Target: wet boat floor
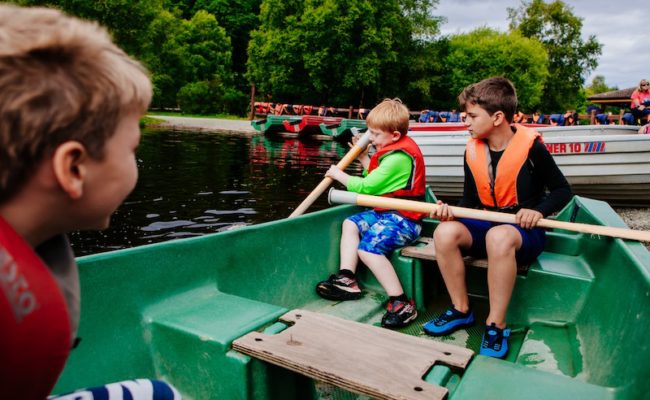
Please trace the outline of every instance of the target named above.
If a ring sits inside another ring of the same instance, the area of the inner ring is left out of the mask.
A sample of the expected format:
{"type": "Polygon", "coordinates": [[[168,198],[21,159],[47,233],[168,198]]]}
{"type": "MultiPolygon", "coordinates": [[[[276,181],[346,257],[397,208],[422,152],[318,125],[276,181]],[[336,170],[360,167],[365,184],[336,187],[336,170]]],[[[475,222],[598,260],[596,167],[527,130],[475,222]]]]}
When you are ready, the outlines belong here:
{"type": "MultiPolygon", "coordinates": [[[[429,304],[425,311],[420,311],[416,320],[408,326],[397,330],[397,331],[405,334],[427,338],[471,349],[478,355],[485,327],[485,323],[489,310],[487,299],[478,299],[474,298],[471,302],[475,317],[475,324],[469,328],[459,330],[449,335],[437,337],[426,335],[423,330],[423,325],[445,311],[450,303],[450,299],[446,297],[439,297],[429,304]]],[[[505,360],[514,362],[523,342],[526,332],[526,326],[508,325],[511,330],[511,335],[509,341],[510,350],[505,360]]]]}
{"type": "MultiPolygon", "coordinates": [[[[451,302],[447,294],[434,298],[428,305],[425,310],[418,310],[418,318],[406,327],[395,330],[401,333],[425,338],[471,349],[478,355],[485,327],[485,323],[489,310],[488,300],[484,298],[471,298],[470,302],[475,315],[475,325],[469,328],[459,330],[447,336],[436,337],[425,334],[423,330],[423,325],[445,311],[451,302]]],[[[349,392],[322,382],[316,382],[317,398],[321,400],[361,400],[370,399],[369,397],[349,392]]],[[[512,332],[509,341],[510,351],[504,360],[508,362],[515,362],[520,349],[526,335],[527,326],[508,325],[512,332]]],[[[384,310],[369,321],[372,325],[381,326],[380,322],[384,312],[384,310]]]]}

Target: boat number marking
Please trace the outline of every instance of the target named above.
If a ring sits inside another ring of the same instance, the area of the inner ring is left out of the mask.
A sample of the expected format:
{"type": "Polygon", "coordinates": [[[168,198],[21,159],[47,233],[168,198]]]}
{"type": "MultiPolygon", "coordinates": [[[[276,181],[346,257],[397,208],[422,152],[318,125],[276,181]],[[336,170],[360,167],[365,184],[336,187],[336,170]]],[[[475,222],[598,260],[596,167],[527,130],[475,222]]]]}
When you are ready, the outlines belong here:
{"type": "Polygon", "coordinates": [[[547,143],[545,144],[548,150],[551,154],[564,153],[600,153],[605,152],[605,142],[576,142],[574,143],[547,143]]]}

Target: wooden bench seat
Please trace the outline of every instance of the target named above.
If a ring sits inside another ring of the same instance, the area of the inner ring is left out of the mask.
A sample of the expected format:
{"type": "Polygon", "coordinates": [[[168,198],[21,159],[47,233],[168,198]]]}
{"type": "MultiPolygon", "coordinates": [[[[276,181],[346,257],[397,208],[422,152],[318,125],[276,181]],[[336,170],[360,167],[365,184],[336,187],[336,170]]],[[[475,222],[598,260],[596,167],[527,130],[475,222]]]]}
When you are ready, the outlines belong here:
{"type": "Polygon", "coordinates": [[[443,364],[455,369],[465,369],[475,352],[465,348],[424,338],[412,336],[370,325],[304,310],[292,310],[279,319],[291,326],[273,336],[258,332],[251,332],[233,342],[233,349],[251,356],[294,371],[320,381],[377,399],[425,400],[444,399],[448,392],[447,388],[426,382],[422,379],[433,366],[443,364]],[[394,378],[397,370],[400,379],[394,378]]]}
{"type": "MultiPolygon", "coordinates": [[[[436,260],[434,242],[432,237],[423,236],[418,239],[416,244],[402,248],[400,255],[420,259],[434,261],[436,260]],[[424,242],[424,246],[420,245],[424,242]]],[[[488,265],[487,259],[481,259],[469,256],[464,257],[465,265],[475,267],[487,269],[488,265]]],[[[528,270],[529,265],[522,265],[517,268],[518,274],[525,274],[528,270]]]]}

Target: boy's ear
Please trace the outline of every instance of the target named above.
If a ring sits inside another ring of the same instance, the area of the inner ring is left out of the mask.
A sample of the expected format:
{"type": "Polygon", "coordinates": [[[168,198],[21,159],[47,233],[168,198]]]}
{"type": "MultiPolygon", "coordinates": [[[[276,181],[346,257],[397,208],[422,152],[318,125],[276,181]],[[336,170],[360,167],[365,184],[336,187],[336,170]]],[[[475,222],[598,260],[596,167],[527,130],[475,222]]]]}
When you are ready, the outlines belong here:
{"type": "Polygon", "coordinates": [[[402,134],[398,131],[393,131],[392,134],[392,138],[393,142],[395,142],[399,140],[401,138],[402,134]]]}
{"type": "Polygon", "coordinates": [[[84,163],[88,157],[87,152],[84,145],[76,141],[68,141],[58,146],[55,151],[52,158],[52,163],[54,174],[59,185],[63,190],[71,199],[76,200],[80,198],[83,194],[83,185],[86,172],[86,167],[84,163]]]}
{"type": "Polygon", "coordinates": [[[505,114],[501,111],[497,111],[492,115],[495,117],[494,122],[494,126],[498,126],[505,122],[505,114]]]}

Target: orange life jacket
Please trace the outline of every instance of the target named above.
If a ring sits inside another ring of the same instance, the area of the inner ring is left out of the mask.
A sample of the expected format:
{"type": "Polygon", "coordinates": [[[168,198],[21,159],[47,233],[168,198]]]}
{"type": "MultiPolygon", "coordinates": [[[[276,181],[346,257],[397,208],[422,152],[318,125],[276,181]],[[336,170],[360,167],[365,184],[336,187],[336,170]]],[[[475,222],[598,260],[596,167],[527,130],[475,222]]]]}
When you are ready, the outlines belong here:
{"type": "Polygon", "coordinates": [[[72,344],[71,339],[72,331],[70,318],[66,302],[62,292],[50,270],[29,245],[7,222],[0,218],[0,357],[0,386],[3,398],[22,399],[45,399],[54,386],[63,368],[72,344]]]}
{"type": "MultiPolygon", "coordinates": [[[[383,194],[384,197],[392,197],[403,198],[413,200],[424,200],[426,180],[424,159],[420,149],[416,143],[409,136],[404,136],[395,143],[385,147],[375,153],[371,159],[368,169],[368,173],[371,173],[374,169],[378,167],[383,157],[390,153],[399,151],[403,152],[411,157],[412,163],[411,173],[405,188],[389,193],[383,194]]],[[[427,216],[427,214],[407,211],[399,211],[399,213],[408,218],[418,221],[427,216]]],[[[375,208],[378,211],[385,211],[385,209],[375,208]]]]}
{"type": "Polygon", "coordinates": [[[542,139],[539,133],[530,128],[515,123],[516,132],[506,148],[497,165],[497,171],[492,171],[491,159],[488,145],[481,139],[470,139],[467,144],[465,157],[475,182],[480,200],[484,207],[497,209],[515,207],[520,203],[517,192],[517,178],[528,157],[530,149],[537,138],[542,139]]]}

